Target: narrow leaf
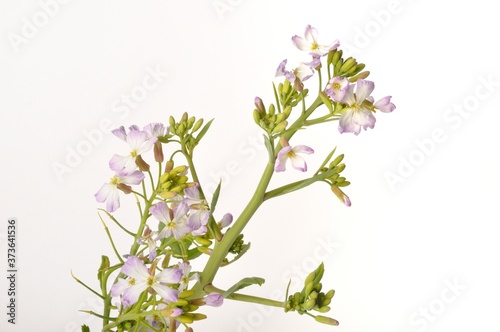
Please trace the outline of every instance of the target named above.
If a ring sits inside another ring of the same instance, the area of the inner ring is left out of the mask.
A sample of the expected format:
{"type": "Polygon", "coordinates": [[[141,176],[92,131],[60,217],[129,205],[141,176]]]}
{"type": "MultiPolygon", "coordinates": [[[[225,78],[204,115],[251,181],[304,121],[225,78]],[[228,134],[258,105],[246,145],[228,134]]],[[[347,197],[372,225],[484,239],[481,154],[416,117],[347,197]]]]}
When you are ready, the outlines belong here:
{"type": "Polygon", "coordinates": [[[230,295],[239,290],[244,288],[255,284],[262,285],[265,281],[265,279],[257,277],[249,277],[241,280],[226,291],[222,294],[224,298],[230,297],[230,295]]]}

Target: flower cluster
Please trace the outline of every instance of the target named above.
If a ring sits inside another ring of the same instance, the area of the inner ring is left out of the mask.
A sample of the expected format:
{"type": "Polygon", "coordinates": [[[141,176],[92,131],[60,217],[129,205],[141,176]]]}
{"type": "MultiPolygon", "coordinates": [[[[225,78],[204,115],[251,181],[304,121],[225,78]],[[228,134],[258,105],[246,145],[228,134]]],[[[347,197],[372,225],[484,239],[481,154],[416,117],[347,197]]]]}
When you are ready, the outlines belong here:
{"type": "MultiPolygon", "coordinates": [[[[233,224],[233,217],[229,212],[218,218],[214,213],[221,193],[221,182],[207,200],[195,167],[193,152],[207,132],[212,123],[183,114],[178,122],[170,115],[167,126],[160,123],[152,123],[140,128],[134,124],[126,130],[123,126],[111,132],[126,144],[125,154],[115,154],[108,163],[113,175],[95,194],[97,202],[105,204],[105,209],[99,209],[128,236],[132,237],[132,245],[126,250],[116,245],[108,228],[101,217],[116,258],[116,264],[103,254],[98,272],[101,291],[97,291],[77,280],[103,300],[104,308],[102,315],[90,312],[103,320],[102,331],[175,332],[181,327],[186,332],[194,332],[191,324],[207,317],[198,311],[202,305],[219,306],[227,299],[271,305],[310,316],[318,322],[330,325],[339,325],[337,320],[319,314],[329,312],[334,290],[322,291],[323,263],[306,278],[303,289],[294,293],[280,301],[239,293],[245,287],[264,284],[264,279],[257,277],[243,278],[227,289],[216,288],[214,280],[219,269],[234,263],[250,250],[250,243],[244,241],[243,230],[263,202],[300,190],[316,183],[327,184],[332,193],[346,206],[351,206],[351,200],[342,189],[351,183],[341,174],[346,168],[343,154],[336,155],[336,148],[325,154],[323,161],[312,175],[303,174],[309,172],[306,155],[323,153],[322,148],[294,143],[295,135],[299,136],[312,126],[338,121],[338,132],[358,135],[362,129],[374,128],[376,111],[390,114],[395,108],[389,95],[376,101],[371,95],[375,87],[374,82],[367,80],[369,72],[364,70],[365,66],[350,56],[345,60],[338,40],[324,44],[319,42],[318,31],[308,24],[303,36],[292,36],[292,44],[300,50],[307,53],[308,59],[287,70],[288,59],[281,61],[274,75],[283,81],[273,85],[275,101],[266,105],[259,96],[254,99],[253,121],[263,130],[268,160],[252,196],[233,224]],[[120,192],[134,195],[139,214],[137,224],[130,225],[130,215],[126,215],[127,227],[120,222],[116,212],[120,206],[120,192]],[[270,189],[273,176],[283,176],[289,164],[305,178],[270,189]],[[308,98],[313,94],[304,83],[314,77],[319,82],[319,88],[311,103],[308,98]],[[198,267],[195,260],[200,256],[207,259],[198,267]]],[[[88,327],[82,327],[82,332],[89,332],[88,327]]],[[[282,222],[279,217],[272,222],[282,222]]]]}

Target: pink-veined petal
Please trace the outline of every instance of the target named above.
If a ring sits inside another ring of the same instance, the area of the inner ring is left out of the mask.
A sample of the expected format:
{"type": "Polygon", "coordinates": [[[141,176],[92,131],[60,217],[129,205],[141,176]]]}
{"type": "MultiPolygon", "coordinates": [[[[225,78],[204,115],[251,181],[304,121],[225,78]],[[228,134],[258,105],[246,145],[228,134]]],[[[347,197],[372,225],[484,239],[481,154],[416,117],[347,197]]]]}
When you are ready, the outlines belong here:
{"type": "Polygon", "coordinates": [[[124,156],[117,155],[115,154],[111,159],[109,162],[109,166],[111,170],[118,172],[119,172],[129,173],[133,171],[138,167],[135,163],[135,158],[130,155],[124,156]]]}
{"type": "Polygon", "coordinates": [[[305,39],[309,42],[309,44],[317,43],[318,33],[317,29],[311,26],[312,25],[307,25],[305,31],[304,35],[305,39]]]}
{"type": "Polygon", "coordinates": [[[115,136],[123,140],[124,141],[126,141],[127,135],[124,127],[122,126],[118,128],[111,131],[115,136]]]}
{"type": "Polygon", "coordinates": [[[290,157],[291,162],[293,167],[298,170],[303,172],[307,171],[307,165],[304,159],[300,156],[295,154],[294,156],[290,157]]]}
{"type": "Polygon", "coordinates": [[[301,153],[310,154],[314,153],[314,150],[311,148],[305,145],[297,145],[292,148],[292,151],[295,153],[301,153]]]}
{"type": "Polygon", "coordinates": [[[149,209],[150,213],[158,220],[164,222],[168,222],[171,220],[169,211],[167,207],[165,201],[164,203],[163,201],[156,204],[149,209]]]}
{"type": "Polygon", "coordinates": [[[292,147],[288,146],[284,146],[278,153],[278,155],[276,160],[275,171],[277,172],[281,172],[286,170],[286,162],[288,158],[288,154],[292,149],[292,147]]]}
{"type": "Polygon", "coordinates": [[[138,281],[133,285],[129,287],[124,290],[123,295],[122,302],[125,307],[127,307],[136,303],[140,296],[142,292],[143,292],[148,288],[147,281],[148,280],[144,280],[142,281],[138,281]]]}
{"type": "Polygon", "coordinates": [[[374,103],[374,106],[381,111],[385,113],[389,113],[393,111],[396,107],[393,103],[390,102],[391,98],[391,96],[387,96],[383,98],[374,103]]]}
{"type": "Polygon", "coordinates": [[[180,282],[183,275],[183,273],[182,269],[178,268],[165,268],[159,273],[155,276],[155,278],[158,282],[165,283],[173,284],[178,283],[180,282]]]}
{"type": "Polygon", "coordinates": [[[306,40],[302,37],[296,35],[292,37],[292,42],[299,50],[304,51],[310,51],[311,49],[311,43],[306,40]]]}
{"type": "Polygon", "coordinates": [[[361,104],[364,100],[368,98],[374,89],[374,82],[361,79],[358,79],[356,83],[356,100],[361,104]]]}
{"type": "Polygon", "coordinates": [[[112,297],[116,297],[123,293],[124,291],[129,285],[128,281],[122,278],[118,278],[117,282],[114,284],[113,285],[110,290],[110,293],[112,297]]]}
{"type": "Polygon", "coordinates": [[[179,291],[175,290],[166,285],[155,283],[152,287],[167,303],[174,302],[178,301],[178,297],[179,291]]]}
{"type": "Polygon", "coordinates": [[[356,98],[354,95],[354,91],[355,85],[353,84],[349,84],[346,89],[345,92],[345,93],[342,99],[342,102],[350,106],[354,105],[356,102],[356,98]]]}
{"type": "Polygon", "coordinates": [[[204,300],[205,304],[210,306],[217,307],[221,306],[223,303],[223,297],[222,295],[218,293],[213,292],[209,294],[204,298],[204,300]]]}
{"type": "Polygon", "coordinates": [[[123,175],[119,175],[120,183],[123,183],[129,185],[137,185],[141,183],[144,178],[145,177],[143,173],[137,170],[133,172],[132,173],[123,175]]]}
{"type": "Polygon", "coordinates": [[[147,268],[142,260],[135,256],[129,256],[123,266],[121,272],[130,277],[136,279],[136,281],[145,280],[149,279],[149,273],[147,268]]]}

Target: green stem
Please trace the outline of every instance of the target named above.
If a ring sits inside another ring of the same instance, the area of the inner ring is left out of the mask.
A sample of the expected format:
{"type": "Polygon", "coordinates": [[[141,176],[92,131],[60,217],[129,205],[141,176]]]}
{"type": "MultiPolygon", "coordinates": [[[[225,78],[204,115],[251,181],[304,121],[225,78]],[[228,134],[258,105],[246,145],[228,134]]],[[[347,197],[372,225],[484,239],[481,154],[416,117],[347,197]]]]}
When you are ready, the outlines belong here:
{"type": "MultiPolygon", "coordinates": [[[[284,301],[278,301],[260,297],[243,294],[237,293],[233,293],[225,298],[238,301],[254,303],[282,308],[286,307],[284,301]]],[[[224,294],[224,290],[219,289],[211,284],[206,286],[204,290],[208,292],[216,292],[220,294],[224,294]]]]}
{"type": "MultiPolygon", "coordinates": [[[[268,161],[257,187],[251,199],[233,225],[225,234],[221,241],[215,244],[213,251],[200,276],[200,280],[194,287],[195,293],[191,298],[201,297],[204,293],[204,287],[208,284],[212,283],[219,268],[223,260],[227,255],[230,248],[236,239],[243,230],[253,215],[264,201],[267,188],[274,173],[274,165],[275,161],[274,158],[268,161]]],[[[304,122],[311,115],[314,110],[322,104],[321,98],[318,96],[308,109],[290,126],[290,131],[283,136],[289,140],[297,130],[301,128],[304,122]]],[[[275,155],[282,148],[278,141],[275,151],[275,155]]]]}

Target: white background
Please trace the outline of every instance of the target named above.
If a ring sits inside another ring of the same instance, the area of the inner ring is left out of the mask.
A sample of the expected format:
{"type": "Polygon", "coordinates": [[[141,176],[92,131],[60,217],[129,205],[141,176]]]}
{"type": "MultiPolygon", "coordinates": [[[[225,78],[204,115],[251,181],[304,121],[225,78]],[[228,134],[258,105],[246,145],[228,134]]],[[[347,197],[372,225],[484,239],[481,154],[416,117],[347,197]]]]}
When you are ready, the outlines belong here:
{"type": "MultiPolygon", "coordinates": [[[[339,135],[336,124],[318,126],[297,136],[297,144],[309,144],[317,152],[307,160],[313,170],[334,145],[347,157],[345,174],[352,183],[346,190],[353,203],[349,209],[340,204],[327,187],[319,185],[265,204],[246,229],[245,238],[252,242],[252,250],[240,261],[222,271],[216,282],[224,288],[246,276],[262,276],[267,283],[246,290],[264,296],[283,293],[289,278],[297,283],[323,259],[326,265],[324,286],[336,290],[329,315],[341,321],[338,327],[322,325],[305,316],[228,301],[220,308],[203,308],[209,319],[194,325],[195,331],[341,331],[345,332],[492,331],[499,327],[499,286],[498,147],[498,110],[500,82],[497,12],[492,2],[480,0],[465,4],[424,1],[247,1],[243,0],[165,1],[1,1],[0,36],[1,183],[0,242],[2,269],[6,270],[6,228],[8,217],[18,218],[17,325],[7,324],[7,278],[0,278],[0,331],[74,331],[85,322],[98,332],[99,320],[77,312],[81,309],[100,309],[94,297],[71,278],[70,271],[94,287],[101,254],[112,254],[96,212],[95,192],[111,175],[107,163],[112,154],[126,152],[125,146],[107,130],[100,136],[100,123],[112,123],[111,128],[160,122],[184,112],[216,121],[196,154],[202,180],[209,186],[222,176],[226,181],[217,212],[238,215],[257,182],[267,155],[260,144],[250,144],[262,135],[252,121],[253,98],[259,94],[268,105],[272,100],[271,82],[278,63],[287,57],[291,65],[307,60],[290,42],[291,35],[302,35],[307,23],[318,28],[322,42],[337,40],[371,70],[376,99],[390,94],[398,108],[391,114],[378,113],[376,128],[357,135],[339,135]],[[161,72],[157,86],[132,107],[125,107],[120,98],[137,90],[152,69],[161,72]],[[96,135],[85,155],[67,164],[70,152],[84,145],[90,132],[96,135]],[[54,167],[58,163],[70,167],[57,177],[54,167]],[[228,166],[233,174],[226,177],[228,166]]],[[[137,217],[132,196],[122,199],[121,218],[132,223],[137,217]]],[[[276,183],[295,180],[303,175],[292,170],[276,177],[276,183]]],[[[116,231],[118,244],[125,253],[130,243],[116,231]]]]}

